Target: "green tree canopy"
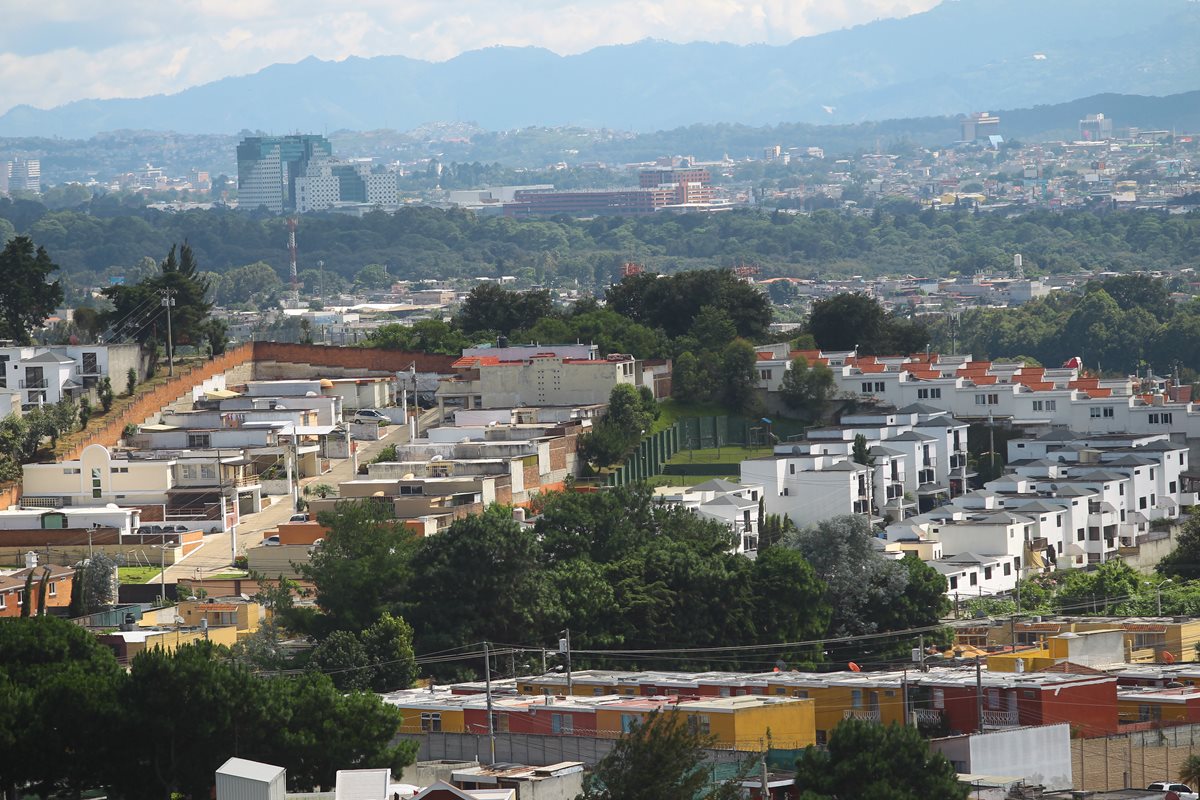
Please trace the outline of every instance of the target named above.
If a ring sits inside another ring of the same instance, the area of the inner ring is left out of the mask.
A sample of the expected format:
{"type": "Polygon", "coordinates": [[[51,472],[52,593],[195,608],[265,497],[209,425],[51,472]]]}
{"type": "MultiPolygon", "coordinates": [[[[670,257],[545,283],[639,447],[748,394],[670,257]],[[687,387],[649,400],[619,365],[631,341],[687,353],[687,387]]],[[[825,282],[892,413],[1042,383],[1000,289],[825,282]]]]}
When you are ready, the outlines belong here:
{"type": "Polygon", "coordinates": [[[8,338],[21,345],[31,343],[31,330],[39,325],[62,303],[64,295],[59,281],[48,280],[59,268],[50,258],[44,247],[36,247],[29,236],[17,236],[8,240],[0,251],[0,275],[4,276],[0,284],[0,338],[8,338]]]}
{"type": "Polygon", "coordinates": [[[968,800],[969,786],[959,783],[955,769],[943,755],[931,753],[928,744],[914,727],[893,725],[885,726],[857,720],[845,720],[834,729],[825,751],[809,746],[797,760],[795,781],[800,800],[839,800],[843,798],[885,797],[896,800],[968,800]]]}

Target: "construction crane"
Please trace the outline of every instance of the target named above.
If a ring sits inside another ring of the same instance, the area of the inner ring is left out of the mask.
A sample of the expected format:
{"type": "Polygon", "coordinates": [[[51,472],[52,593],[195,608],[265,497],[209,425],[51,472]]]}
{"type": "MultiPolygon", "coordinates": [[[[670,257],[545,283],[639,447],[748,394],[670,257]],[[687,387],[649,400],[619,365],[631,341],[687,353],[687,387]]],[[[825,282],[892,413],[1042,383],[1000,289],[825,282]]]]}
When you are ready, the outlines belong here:
{"type": "Polygon", "coordinates": [[[297,221],[296,217],[288,217],[287,224],[289,233],[288,243],[290,278],[291,290],[298,298],[300,285],[298,276],[297,253],[296,235],[297,221]]]}

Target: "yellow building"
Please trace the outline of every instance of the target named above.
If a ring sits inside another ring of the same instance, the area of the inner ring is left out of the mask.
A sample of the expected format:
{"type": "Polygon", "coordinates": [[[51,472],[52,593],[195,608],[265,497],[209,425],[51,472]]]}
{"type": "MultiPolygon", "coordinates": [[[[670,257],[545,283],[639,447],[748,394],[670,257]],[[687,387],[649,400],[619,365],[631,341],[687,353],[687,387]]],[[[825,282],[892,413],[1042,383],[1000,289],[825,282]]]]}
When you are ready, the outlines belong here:
{"type": "Polygon", "coordinates": [[[146,628],[130,631],[116,631],[99,636],[100,641],[112,648],[120,663],[127,664],[141,652],[156,649],[173,652],[180,647],[204,641],[208,641],[216,645],[231,646],[237,642],[237,629],[232,626],[210,628],[206,630],[181,626],[161,629],[146,628]]]}
{"type": "Polygon", "coordinates": [[[675,711],[683,717],[691,728],[714,739],[713,747],[758,752],[769,745],[786,748],[801,748],[816,743],[814,703],[807,699],[741,696],[697,700],[662,697],[613,700],[596,705],[596,734],[601,737],[616,738],[644,721],[647,716],[658,711],[675,711]]]}
{"type": "Polygon", "coordinates": [[[1200,619],[1161,617],[1129,618],[1108,617],[1047,617],[1042,619],[1018,621],[1010,625],[1007,621],[1000,621],[987,626],[975,626],[960,628],[955,632],[959,643],[980,646],[1013,645],[1014,634],[1017,646],[1041,647],[1046,640],[1067,633],[1083,634],[1115,629],[1123,631],[1124,649],[1121,659],[1128,663],[1175,663],[1194,662],[1198,660],[1195,643],[1200,640],[1200,619]]]}
{"type": "Polygon", "coordinates": [[[859,673],[853,672],[819,673],[778,672],[766,677],[769,695],[812,699],[814,707],[815,742],[823,745],[838,724],[845,719],[851,718],[888,724],[905,725],[905,711],[902,687],[904,680],[903,673],[859,673]]]}
{"type": "Polygon", "coordinates": [[[410,734],[434,733],[438,732],[459,733],[465,732],[464,701],[468,698],[450,694],[444,691],[430,692],[422,689],[396,691],[383,696],[384,702],[401,710],[403,720],[398,732],[410,734]]]}
{"type": "Polygon", "coordinates": [[[1122,689],[1118,691],[1118,714],[1120,722],[1124,724],[1143,722],[1162,722],[1176,724],[1200,722],[1200,688],[1189,686],[1177,688],[1136,688],[1122,689]]]}
{"type": "Polygon", "coordinates": [[[174,612],[184,619],[184,625],[191,627],[200,627],[205,620],[209,628],[231,626],[235,628],[239,637],[247,636],[257,631],[263,616],[263,608],[256,602],[217,600],[189,600],[178,603],[174,612]]]}

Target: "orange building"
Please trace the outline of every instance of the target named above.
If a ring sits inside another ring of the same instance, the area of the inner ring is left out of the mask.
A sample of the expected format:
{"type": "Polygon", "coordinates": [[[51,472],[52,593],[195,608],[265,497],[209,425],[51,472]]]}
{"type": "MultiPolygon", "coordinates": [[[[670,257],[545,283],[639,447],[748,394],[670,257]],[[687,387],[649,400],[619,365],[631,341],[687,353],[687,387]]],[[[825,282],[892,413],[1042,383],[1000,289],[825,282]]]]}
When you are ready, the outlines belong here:
{"type": "Polygon", "coordinates": [[[20,617],[28,575],[33,572],[31,614],[36,615],[41,611],[39,607],[40,583],[47,575],[46,613],[55,613],[69,607],[71,598],[75,570],[71,567],[56,565],[47,565],[23,569],[0,576],[0,617],[20,617]]]}

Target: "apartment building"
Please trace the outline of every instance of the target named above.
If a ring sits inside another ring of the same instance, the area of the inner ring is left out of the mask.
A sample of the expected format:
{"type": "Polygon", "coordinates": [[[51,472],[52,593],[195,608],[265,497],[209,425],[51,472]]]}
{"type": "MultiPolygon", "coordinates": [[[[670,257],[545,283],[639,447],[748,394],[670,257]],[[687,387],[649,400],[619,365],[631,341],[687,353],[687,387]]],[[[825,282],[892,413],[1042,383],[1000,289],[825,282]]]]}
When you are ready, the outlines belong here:
{"type": "Polygon", "coordinates": [[[141,522],[177,521],[210,530],[226,530],[237,523],[241,515],[261,511],[261,486],[256,477],[246,471],[240,454],[208,455],[181,454],[165,458],[150,458],[136,452],[112,451],[100,444],[86,446],[79,459],[54,463],[23,465],[22,503],[28,506],[56,508],[113,504],[120,507],[139,508],[141,522]]]}
{"type": "Polygon", "coordinates": [[[140,381],[144,374],[139,346],[135,344],[123,345],[0,346],[0,388],[18,392],[20,405],[27,409],[58,402],[64,398],[75,399],[94,390],[104,377],[109,377],[116,392],[124,387],[129,369],[134,369],[140,381]]]}
{"type": "Polygon", "coordinates": [[[702,518],[717,521],[728,527],[733,537],[732,552],[752,556],[757,553],[759,532],[758,523],[759,502],[763,495],[763,486],[739,484],[719,479],[713,479],[691,486],[665,486],[656,488],[654,494],[657,501],[690,509],[702,518]]]}
{"type": "Polygon", "coordinates": [[[654,379],[641,362],[628,355],[611,354],[605,358],[581,358],[564,355],[550,347],[530,356],[508,359],[493,355],[465,355],[452,364],[453,375],[439,381],[436,396],[440,407],[455,406],[469,409],[514,408],[525,406],[575,406],[607,403],[612,389],[619,384],[654,387],[654,379]]]}

